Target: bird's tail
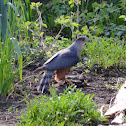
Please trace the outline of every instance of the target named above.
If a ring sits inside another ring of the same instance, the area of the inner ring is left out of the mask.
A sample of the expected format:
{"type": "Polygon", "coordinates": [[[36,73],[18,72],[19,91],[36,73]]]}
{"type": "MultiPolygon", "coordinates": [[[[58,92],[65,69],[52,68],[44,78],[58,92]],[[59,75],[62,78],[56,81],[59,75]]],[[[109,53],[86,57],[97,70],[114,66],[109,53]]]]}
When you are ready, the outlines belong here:
{"type": "Polygon", "coordinates": [[[42,66],[42,67],[37,68],[34,72],[36,72],[34,73],[42,71],[46,70],[46,68],[42,66]]]}
{"type": "Polygon", "coordinates": [[[44,73],[43,77],[40,82],[40,84],[37,89],[38,91],[42,91],[42,93],[46,92],[48,88],[51,81],[52,77],[54,73],[54,71],[52,71],[46,70],[44,73]]]}

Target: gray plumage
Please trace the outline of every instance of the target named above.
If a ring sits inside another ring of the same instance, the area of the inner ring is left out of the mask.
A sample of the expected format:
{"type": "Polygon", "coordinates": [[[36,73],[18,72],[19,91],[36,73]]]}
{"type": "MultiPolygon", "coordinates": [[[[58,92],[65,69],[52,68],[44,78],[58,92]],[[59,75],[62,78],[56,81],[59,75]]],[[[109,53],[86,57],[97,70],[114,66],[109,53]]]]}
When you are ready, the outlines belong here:
{"type": "Polygon", "coordinates": [[[54,73],[54,71],[45,71],[42,79],[41,78],[40,84],[37,89],[38,91],[42,91],[43,94],[45,89],[46,90],[47,90],[49,85],[49,83],[51,80],[54,73]]]}
{"type": "Polygon", "coordinates": [[[57,53],[50,59],[46,62],[44,63],[43,67],[44,67],[48,70],[52,70],[53,71],[58,69],[71,68],[69,67],[73,66],[79,62],[79,57],[77,56],[77,52],[75,49],[74,51],[71,49],[67,48],[67,49],[62,50],[57,53]]]}
{"type": "Polygon", "coordinates": [[[64,49],[61,50],[54,55],[48,60],[43,64],[42,68],[39,68],[39,70],[45,70],[45,73],[42,80],[40,82],[40,86],[38,88],[39,92],[40,91],[44,90],[41,88],[44,87],[44,89],[47,89],[53,75],[53,72],[59,69],[63,69],[70,68],[75,65],[79,62],[79,58],[81,54],[83,46],[87,43],[86,42],[90,41],[89,40],[87,37],[83,36],[81,37],[79,37],[75,42],[71,44],[68,48],[64,49]],[[49,77],[46,76],[50,75],[49,76],[49,77]],[[46,79],[47,78],[49,79],[46,79]]]}

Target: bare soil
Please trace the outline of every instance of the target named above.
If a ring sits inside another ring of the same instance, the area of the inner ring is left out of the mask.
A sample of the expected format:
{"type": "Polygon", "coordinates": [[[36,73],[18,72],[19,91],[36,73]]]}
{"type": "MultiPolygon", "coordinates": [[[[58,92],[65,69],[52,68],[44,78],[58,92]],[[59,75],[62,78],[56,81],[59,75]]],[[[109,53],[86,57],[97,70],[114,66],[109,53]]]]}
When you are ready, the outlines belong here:
{"type": "MultiPolygon", "coordinates": [[[[77,66],[73,68],[72,69],[68,74],[67,77],[70,80],[75,84],[77,89],[81,89],[83,93],[87,94],[91,94],[91,95],[95,94],[94,99],[93,99],[99,107],[103,105],[109,105],[111,100],[117,93],[117,86],[123,83],[126,79],[126,75],[122,74],[120,74],[113,68],[110,69],[105,71],[101,68],[97,68],[97,65],[92,68],[94,69],[90,70],[87,66],[83,65],[85,66],[77,66]]],[[[37,92],[37,87],[39,84],[39,82],[42,77],[43,76],[38,74],[40,73],[34,73],[34,69],[35,70],[42,65],[40,64],[38,64],[35,62],[31,64],[28,67],[23,70],[23,83],[21,83],[15,86],[15,91],[17,94],[14,93],[9,96],[8,98],[6,97],[0,96],[0,126],[14,126],[21,120],[16,117],[21,115],[21,110],[25,109],[26,107],[26,103],[23,98],[17,95],[18,94],[25,97],[26,94],[30,93],[29,96],[28,100],[29,102],[31,98],[32,100],[35,96],[42,95],[42,94],[37,92]],[[27,90],[28,88],[29,92],[27,90]],[[21,87],[21,91],[20,89],[21,87]]],[[[62,93],[69,85],[66,83],[57,83],[53,78],[53,82],[52,86],[56,87],[57,91],[57,93],[62,93]]]]}

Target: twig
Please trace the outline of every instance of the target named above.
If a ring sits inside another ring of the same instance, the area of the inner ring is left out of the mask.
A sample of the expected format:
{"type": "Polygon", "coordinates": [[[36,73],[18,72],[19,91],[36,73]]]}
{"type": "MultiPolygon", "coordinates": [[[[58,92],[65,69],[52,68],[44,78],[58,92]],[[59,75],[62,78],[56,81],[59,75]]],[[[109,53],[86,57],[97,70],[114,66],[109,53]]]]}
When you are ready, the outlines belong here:
{"type": "Polygon", "coordinates": [[[56,36],[55,38],[54,38],[52,43],[56,42],[55,41],[62,31],[64,27],[64,25],[62,25],[60,30],[56,36]]]}
{"type": "Polygon", "coordinates": [[[27,26],[27,29],[33,33],[35,32],[30,28],[27,26]]]}
{"type": "MultiPolygon", "coordinates": [[[[37,12],[39,16],[39,19],[38,17],[40,24],[40,33],[43,32],[43,28],[42,25],[43,23],[40,10],[37,8],[37,12]]],[[[43,47],[45,50],[45,47],[43,41],[43,33],[40,37],[42,38],[40,40],[43,47]]]]}

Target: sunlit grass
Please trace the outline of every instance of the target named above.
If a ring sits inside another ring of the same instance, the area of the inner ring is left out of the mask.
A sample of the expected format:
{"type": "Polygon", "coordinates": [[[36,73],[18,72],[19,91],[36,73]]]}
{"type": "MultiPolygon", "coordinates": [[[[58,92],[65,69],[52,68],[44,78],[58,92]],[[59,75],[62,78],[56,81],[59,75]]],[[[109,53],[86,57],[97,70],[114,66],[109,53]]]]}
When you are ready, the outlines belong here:
{"type": "Polygon", "coordinates": [[[91,94],[86,95],[84,94],[79,90],[75,91],[75,88],[72,88],[70,87],[66,89],[63,94],[61,94],[57,95],[55,89],[50,89],[51,91],[51,96],[42,95],[37,97],[33,100],[27,105],[27,109],[23,111],[21,118],[20,116],[21,121],[22,122],[17,125],[26,126],[32,126],[49,125],[55,126],[57,125],[61,125],[62,123],[62,126],[67,125],[89,125],[87,124],[95,125],[103,121],[104,119],[99,115],[101,114],[97,111],[97,107],[95,106],[95,102],[92,100],[94,96],[89,95],[91,94]]]}

